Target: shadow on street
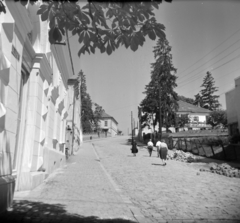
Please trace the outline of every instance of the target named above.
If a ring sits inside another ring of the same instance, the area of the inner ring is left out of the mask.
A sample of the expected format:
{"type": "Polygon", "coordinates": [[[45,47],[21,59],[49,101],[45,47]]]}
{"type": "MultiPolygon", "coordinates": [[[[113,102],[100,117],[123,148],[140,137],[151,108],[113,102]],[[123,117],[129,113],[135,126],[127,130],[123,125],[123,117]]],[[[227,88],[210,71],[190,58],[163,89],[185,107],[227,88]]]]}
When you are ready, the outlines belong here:
{"type": "Polygon", "coordinates": [[[75,214],[70,214],[64,209],[64,205],[60,204],[49,204],[41,202],[32,201],[24,200],[19,200],[21,201],[16,200],[13,204],[11,210],[6,211],[0,214],[1,222],[8,223],[23,223],[32,222],[32,223],[36,222],[54,223],[63,222],[80,223],[78,222],[85,223],[137,223],[130,220],[122,219],[100,219],[95,216],[88,216],[88,217],[75,214]]]}

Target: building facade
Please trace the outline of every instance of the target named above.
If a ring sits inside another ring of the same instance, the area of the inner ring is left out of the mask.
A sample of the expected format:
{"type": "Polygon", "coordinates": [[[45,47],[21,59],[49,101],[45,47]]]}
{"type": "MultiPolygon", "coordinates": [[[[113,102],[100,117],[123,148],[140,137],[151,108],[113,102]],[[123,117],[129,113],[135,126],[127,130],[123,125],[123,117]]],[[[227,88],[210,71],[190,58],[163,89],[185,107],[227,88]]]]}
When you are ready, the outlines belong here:
{"type": "Polygon", "coordinates": [[[240,77],[239,77],[234,80],[235,82],[235,88],[227,92],[226,91],[225,97],[226,95],[226,103],[227,119],[228,123],[229,135],[233,136],[237,131],[237,129],[240,130],[240,89],[240,77]]]}
{"type": "Polygon", "coordinates": [[[104,111],[101,115],[100,126],[101,131],[105,132],[107,134],[105,135],[114,136],[118,134],[118,123],[115,119],[115,118],[109,115],[105,112],[104,111]]]}
{"type": "MultiPolygon", "coordinates": [[[[178,101],[179,108],[177,112],[176,111],[177,116],[187,115],[189,119],[189,123],[184,126],[186,127],[178,129],[174,127],[169,127],[168,131],[169,130],[173,133],[177,131],[181,131],[193,129],[191,130],[197,130],[205,128],[206,129],[211,128],[211,126],[207,124],[206,125],[207,119],[207,115],[208,117],[211,112],[210,110],[199,107],[186,102],[179,100],[181,101],[178,101]]],[[[138,137],[141,137],[144,134],[151,134],[159,131],[159,123],[156,123],[155,128],[153,126],[153,120],[149,121],[149,126],[147,126],[140,131],[141,136],[139,134],[138,137]]],[[[162,126],[162,132],[166,132],[166,128],[162,126]]],[[[153,119],[155,119],[155,115],[153,115],[153,119]]]]}
{"type": "Polygon", "coordinates": [[[212,127],[206,123],[207,121],[207,117],[211,112],[210,110],[200,107],[196,106],[186,102],[179,100],[181,101],[178,101],[179,108],[177,112],[175,113],[179,116],[183,115],[187,115],[189,119],[189,123],[185,125],[185,128],[188,129],[198,130],[201,129],[207,129],[212,127]]]}
{"type": "MultiPolygon", "coordinates": [[[[65,164],[65,149],[67,118],[69,115],[69,108],[75,105],[80,106],[80,101],[76,96],[70,93],[71,85],[67,80],[74,75],[70,62],[67,45],[50,45],[48,39],[48,22],[42,22],[40,18],[36,13],[39,7],[38,2],[34,5],[29,4],[25,7],[18,2],[10,1],[5,1],[7,14],[0,13],[0,199],[0,212],[10,205],[15,190],[30,190],[42,183],[45,178],[57,168],[65,164]],[[73,100],[78,101],[73,104],[73,100]]],[[[79,131],[79,136],[81,131],[79,118],[75,118],[72,121],[72,126],[76,126],[79,131]]],[[[75,116],[79,115],[75,107],[76,112],[75,116]]]]}

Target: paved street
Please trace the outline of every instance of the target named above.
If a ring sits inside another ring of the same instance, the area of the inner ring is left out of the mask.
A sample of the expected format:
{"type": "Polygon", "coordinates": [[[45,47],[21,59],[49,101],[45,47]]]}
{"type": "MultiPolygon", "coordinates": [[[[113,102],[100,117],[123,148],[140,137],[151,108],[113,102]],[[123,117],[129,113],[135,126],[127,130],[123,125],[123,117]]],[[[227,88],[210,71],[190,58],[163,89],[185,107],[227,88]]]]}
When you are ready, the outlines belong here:
{"type": "Polygon", "coordinates": [[[53,174],[40,186],[30,192],[20,192],[16,193],[12,209],[0,215],[0,222],[69,222],[98,222],[130,223],[139,222],[143,223],[168,222],[220,222],[225,223],[240,222],[240,178],[227,178],[227,177],[211,173],[198,171],[203,164],[189,164],[171,160],[167,162],[167,166],[162,166],[155,150],[151,158],[144,147],[139,147],[139,152],[136,157],[132,156],[126,136],[91,141],[93,143],[85,143],[76,155],[69,158],[67,165],[53,174]]]}

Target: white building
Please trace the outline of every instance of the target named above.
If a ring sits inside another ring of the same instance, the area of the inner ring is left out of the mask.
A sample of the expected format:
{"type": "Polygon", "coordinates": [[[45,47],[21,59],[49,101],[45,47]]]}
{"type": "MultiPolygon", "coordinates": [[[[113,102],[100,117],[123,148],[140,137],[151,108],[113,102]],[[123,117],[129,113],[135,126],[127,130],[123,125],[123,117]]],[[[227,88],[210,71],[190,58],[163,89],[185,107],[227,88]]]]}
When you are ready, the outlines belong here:
{"type": "MultiPolygon", "coordinates": [[[[36,13],[39,6],[30,4],[25,7],[19,2],[9,1],[3,1],[6,5],[6,14],[0,13],[0,198],[0,212],[10,205],[13,197],[14,190],[30,190],[42,183],[45,178],[57,168],[65,164],[65,144],[66,124],[70,109],[75,105],[81,106],[78,98],[73,94],[68,95],[71,90],[71,84],[67,80],[74,75],[70,62],[67,45],[50,45],[48,39],[48,23],[42,21],[36,13]]],[[[75,119],[71,118],[70,122],[76,129],[74,134],[81,135],[79,112],[74,107],[75,113],[75,119]]],[[[74,145],[77,138],[75,135],[74,145]]]]}
{"type": "Polygon", "coordinates": [[[239,129],[240,131],[240,77],[239,77],[234,80],[235,82],[235,88],[229,91],[225,94],[226,98],[226,104],[227,118],[229,131],[229,135],[233,135],[235,134],[237,129],[239,129]]]}
{"type": "Polygon", "coordinates": [[[190,122],[184,126],[186,127],[184,128],[189,129],[198,130],[202,128],[211,128],[211,126],[207,124],[206,125],[207,119],[207,115],[208,117],[211,112],[212,111],[201,107],[196,106],[186,102],[179,100],[178,102],[179,108],[177,112],[176,112],[178,116],[184,115],[188,115],[190,122]]]}
{"type": "Polygon", "coordinates": [[[117,135],[118,131],[118,123],[115,119],[115,118],[109,115],[105,112],[104,111],[101,115],[100,125],[100,129],[108,135],[113,136],[117,135]]]}

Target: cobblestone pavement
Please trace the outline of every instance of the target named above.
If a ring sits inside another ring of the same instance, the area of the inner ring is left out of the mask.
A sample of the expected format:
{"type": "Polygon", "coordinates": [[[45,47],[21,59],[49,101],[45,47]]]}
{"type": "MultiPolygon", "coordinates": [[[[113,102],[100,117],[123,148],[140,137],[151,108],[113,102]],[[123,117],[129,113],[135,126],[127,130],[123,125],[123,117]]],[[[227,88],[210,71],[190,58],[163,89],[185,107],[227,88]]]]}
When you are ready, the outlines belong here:
{"type": "Polygon", "coordinates": [[[137,222],[127,204],[128,201],[123,199],[117,191],[114,184],[109,180],[111,180],[102,167],[91,144],[84,144],[76,155],[69,158],[69,161],[65,167],[61,169],[59,169],[53,174],[41,185],[30,192],[16,192],[14,198],[14,203],[12,209],[0,215],[0,222],[3,223],[11,222],[16,223],[37,222],[42,223],[63,222],[71,223],[75,222],[98,223],[106,222],[123,223],[130,223],[137,222]]]}
{"type": "Polygon", "coordinates": [[[207,172],[199,172],[199,170],[205,163],[187,163],[171,160],[168,161],[166,166],[162,166],[159,158],[157,158],[156,149],[150,158],[145,147],[139,147],[139,152],[135,158],[130,151],[131,146],[127,144],[127,137],[117,137],[106,141],[102,141],[94,142],[94,147],[103,165],[116,184],[123,195],[129,198],[132,203],[149,222],[240,222],[240,178],[231,178],[207,172]]]}
{"type": "Polygon", "coordinates": [[[189,164],[170,160],[166,166],[160,166],[161,162],[156,156],[156,150],[150,158],[145,148],[139,146],[139,152],[135,158],[130,152],[130,147],[127,143],[127,137],[121,136],[84,144],[75,156],[71,156],[66,166],[53,174],[40,186],[30,192],[16,192],[12,209],[0,215],[0,223],[7,223],[11,222],[24,223],[28,222],[51,223],[63,222],[72,223],[76,222],[97,223],[126,223],[187,222],[202,223],[206,222],[219,223],[234,223],[240,222],[240,179],[227,177],[205,172],[198,174],[199,164],[189,164]]]}

